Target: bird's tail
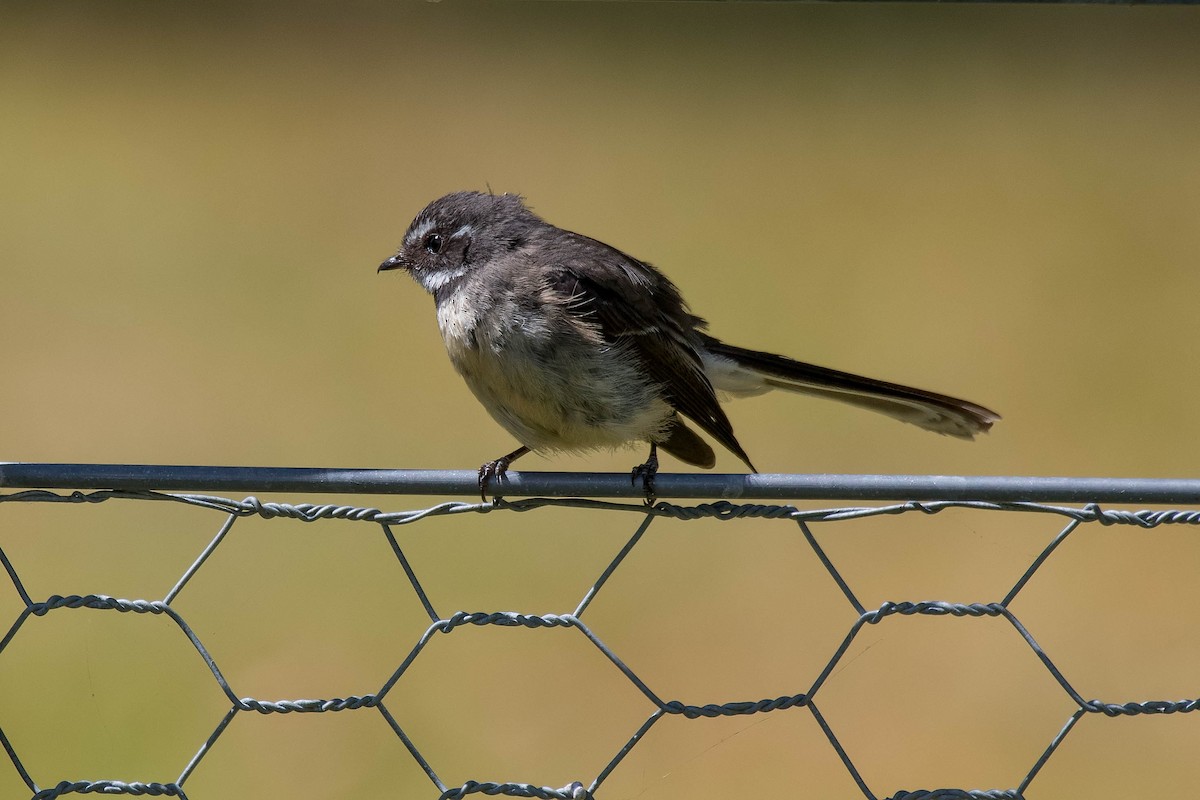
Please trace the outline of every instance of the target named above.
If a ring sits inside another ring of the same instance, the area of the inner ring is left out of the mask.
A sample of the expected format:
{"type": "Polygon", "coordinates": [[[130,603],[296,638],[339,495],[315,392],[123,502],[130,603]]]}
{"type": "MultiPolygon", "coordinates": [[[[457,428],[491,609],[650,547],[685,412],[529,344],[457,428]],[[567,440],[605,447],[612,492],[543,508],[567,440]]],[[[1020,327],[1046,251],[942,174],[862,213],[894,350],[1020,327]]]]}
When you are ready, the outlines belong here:
{"type": "Polygon", "coordinates": [[[740,348],[703,334],[707,354],[704,360],[706,372],[716,389],[737,396],[755,395],[777,388],[808,395],[828,398],[880,413],[934,432],[965,439],[973,439],[976,434],[987,432],[1001,416],[985,407],[957,398],[797,361],[783,356],[740,348]]]}

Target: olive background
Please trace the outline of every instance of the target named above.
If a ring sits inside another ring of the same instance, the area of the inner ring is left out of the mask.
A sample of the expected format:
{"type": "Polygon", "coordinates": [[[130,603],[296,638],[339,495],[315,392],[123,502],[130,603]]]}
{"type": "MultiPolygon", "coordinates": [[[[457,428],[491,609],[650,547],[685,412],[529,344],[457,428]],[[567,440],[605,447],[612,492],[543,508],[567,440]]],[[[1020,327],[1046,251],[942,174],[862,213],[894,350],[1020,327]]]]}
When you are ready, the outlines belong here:
{"type": "MultiPolygon", "coordinates": [[[[718,336],[738,344],[973,399],[1004,415],[991,434],[968,444],[829,403],[775,393],[728,406],[739,439],[764,472],[1192,477],[1194,472],[1200,177],[1200,15],[1188,8],[874,4],[391,2],[133,3],[12,3],[0,8],[0,460],[21,461],[470,469],[515,447],[472,398],[444,357],[429,297],[400,273],[375,274],[425,202],[459,188],[521,193],[548,220],[606,241],[665,270],[718,336]]],[[[790,522],[656,522],[583,618],[662,699],[703,705],[805,692],[856,619],[851,608],[790,522]]],[[[238,696],[273,700],[374,693],[430,623],[376,525],[243,519],[173,603],[210,650],[238,696]]],[[[1015,787],[1076,707],[1003,619],[891,618],[862,631],[817,698],[822,712],[871,790],[1015,787]]],[[[66,609],[27,621],[0,658],[0,724],[35,780],[174,780],[230,706],[185,638],[165,617],[66,609]]],[[[468,628],[435,638],[387,699],[391,711],[444,781],[590,782],[653,708],[577,631],[468,628]]],[[[1118,702],[1194,697],[1196,541],[1188,530],[1085,526],[1072,535],[1013,602],[1013,610],[1083,697],[1118,702]]],[[[636,513],[556,510],[432,519],[395,531],[437,611],[569,612],[638,525],[636,513]]],[[[34,601],[58,593],[161,599],[222,525],[220,513],[169,504],[113,501],[98,505],[0,504],[0,542],[34,601]]],[[[1063,517],[958,511],[815,525],[814,532],[866,608],[891,600],[998,601],[1066,521],[1063,517]]],[[[861,793],[806,709],[727,719],[662,719],[602,786],[601,798],[860,797],[861,793]]],[[[375,711],[237,717],[185,784],[191,798],[437,797],[436,790],[375,711]]],[[[1195,793],[1196,722],[1184,715],[1111,719],[1089,714],[1029,786],[1028,798],[1195,793]]],[[[625,471],[645,455],[634,450],[524,459],[524,469],[625,471]]],[[[445,498],[270,496],[261,499],[420,508],[445,498]]],[[[29,796],[14,768],[0,764],[0,797],[29,796]]],[[[20,597],[0,586],[0,620],[17,619],[20,597]]],[[[717,470],[741,471],[736,458],[720,452],[717,470]]]]}

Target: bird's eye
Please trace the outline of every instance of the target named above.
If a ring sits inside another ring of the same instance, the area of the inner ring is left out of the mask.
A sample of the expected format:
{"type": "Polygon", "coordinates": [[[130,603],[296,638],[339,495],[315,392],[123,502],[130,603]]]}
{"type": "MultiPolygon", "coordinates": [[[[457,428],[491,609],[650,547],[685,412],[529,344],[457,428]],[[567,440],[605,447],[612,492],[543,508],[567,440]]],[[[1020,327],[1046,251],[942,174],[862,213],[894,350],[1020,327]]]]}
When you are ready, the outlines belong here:
{"type": "Polygon", "coordinates": [[[435,233],[427,236],[424,242],[425,249],[431,254],[435,254],[439,253],[443,245],[443,239],[441,235],[435,233]]]}

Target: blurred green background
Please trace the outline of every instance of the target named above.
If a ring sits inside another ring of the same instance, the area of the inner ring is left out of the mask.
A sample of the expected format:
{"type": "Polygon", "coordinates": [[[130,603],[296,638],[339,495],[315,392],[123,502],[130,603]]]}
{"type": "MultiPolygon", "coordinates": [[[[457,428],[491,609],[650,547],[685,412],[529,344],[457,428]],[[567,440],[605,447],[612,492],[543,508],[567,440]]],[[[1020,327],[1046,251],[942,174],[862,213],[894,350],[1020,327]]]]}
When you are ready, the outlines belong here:
{"type": "MultiPolygon", "coordinates": [[[[522,193],[549,221],[605,240],[666,270],[717,335],[737,343],[973,399],[1005,415],[991,435],[969,445],[828,403],[779,395],[738,402],[729,409],[741,441],[764,471],[1193,476],[1200,185],[1200,15],[1183,8],[741,4],[459,3],[8,3],[0,11],[0,311],[0,460],[471,469],[515,446],[480,408],[445,360],[428,296],[401,275],[374,272],[426,201],[465,187],[522,193]]],[[[662,697],[701,705],[803,692],[855,617],[791,525],[750,523],[657,523],[584,618],[662,697]]],[[[374,525],[243,520],[177,601],[240,696],[288,699],[373,693],[429,623],[374,525]]],[[[892,618],[864,632],[820,697],[822,710],[872,789],[1015,786],[1074,708],[1003,621],[892,618]]],[[[0,659],[0,723],[36,780],[173,780],[229,706],[179,631],[166,619],[65,610],[28,622],[0,659]]],[[[652,710],[582,638],[571,632],[470,629],[437,639],[388,702],[445,782],[509,780],[556,786],[593,777],[652,710]]],[[[1199,646],[1184,632],[1200,559],[1188,533],[1086,529],[1065,544],[1013,606],[1082,695],[1112,702],[1193,697],[1199,646]]],[[[464,609],[568,612],[633,530],[636,516],[556,511],[427,521],[397,532],[441,615],[464,609]]],[[[3,504],[0,540],[35,600],[56,593],[161,598],[221,524],[220,515],[188,508],[114,502],[89,508],[3,504]]],[[[662,720],[606,783],[601,798],[861,797],[807,711],[726,720],[662,720]]],[[[191,798],[436,797],[433,788],[376,713],[239,717],[186,784],[191,798]]],[[[887,600],[998,601],[1061,523],[1059,519],[959,512],[818,526],[817,534],[868,608],[887,600]]],[[[1196,720],[1085,718],[1032,785],[1028,797],[1195,794],[1196,720]]],[[[524,469],[625,471],[643,455],[634,451],[521,461],[524,469]]],[[[0,798],[28,796],[14,769],[0,763],[0,798]]],[[[431,498],[358,498],[392,510],[435,502],[431,498]]],[[[17,617],[17,593],[0,590],[0,620],[17,617]]],[[[739,471],[737,459],[720,453],[718,470],[739,471]]]]}

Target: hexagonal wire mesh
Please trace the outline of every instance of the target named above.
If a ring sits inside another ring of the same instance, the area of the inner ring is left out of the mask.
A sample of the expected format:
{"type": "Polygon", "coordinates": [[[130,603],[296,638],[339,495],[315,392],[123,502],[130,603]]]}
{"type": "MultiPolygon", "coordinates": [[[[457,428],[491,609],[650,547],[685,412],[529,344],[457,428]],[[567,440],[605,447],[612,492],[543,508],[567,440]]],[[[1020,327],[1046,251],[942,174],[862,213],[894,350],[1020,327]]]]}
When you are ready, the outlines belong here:
{"type": "MultiPolygon", "coordinates": [[[[1066,539],[1083,525],[1124,526],[1145,530],[1163,525],[1200,525],[1200,511],[1122,511],[1102,508],[1095,502],[1071,508],[1029,500],[1080,496],[1151,503],[1187,501],[1200,496],[1200,481],[872,476],[662,476],[660,490],[686,496],[728,494],[733,486],[740,496],[851,497],[878,500],[889,495],[956,498],[906,501],[897,504],[802,510],[792,505],[721,501],[694,505],[617,503],[577,497],[442,503],[412,511],[389,512],[354,505],[268,503],[251,496],[239,501],[210,495],[165,493],[148,487],[191,485],[280,487],[290,490],[331,491],[330,474],[342,481],[331,490],[422,494],[432,486],[459,494],[471,492],[473,476],[463,473],[139,467],[87,467],[67,465],[0,465],[0,486],[94,489],[61,493],[42,488],[0,495],[0,503],[92,504],[116,500],[168,502],[206,510],[218,519],[216,533],[161,600],[121,599],[100,594],[53,596],[37,601],[27,593],[18,565],[0,548],[0,560],[24,607],[0,642],[0,659],[30,618],[67,609],[105,610],[170,619],[185,635],[229,704],[227,711],[173,782],[61,779],[44,789],[23,763],[17,748],[0,727],[0,743],[35,800],[46,800],[75,792],[186,797],[184,786],[225,731],[246,711],[264,715],[353,711],[378,713],[436,788],[440,800],[456,800],[475,793],[564,800],[592,797],[654,725],[667,716],[691,719],[763,714],[786,710],[810,714],[864,797],[876,800],[879,787],[871,788],[817,705],[824,687],[864,628],[896,615],[1004,619],[1017,633],[1075,708],[1013,789],[895,790],[889,800],[972,798],[1020,798],[1077,723],[1088,714],[1111,717],[1186,713],[1197,709],[1200,699],[1115,703],[1082,697],[1011,610],[1011,603],[1066,539]],[[583,621],[591,603],[657,520],[696,521],[764,519],[792,527],[817,557],[853,612],[854,620],[815,678],[803,691],[754,701],[716,702],[700,705],[665,700],[583,621]],[[374,693],[343,698],[272,701],[237,696],[196,631],[172,605],[242,518],[318,521],[340,519],[378,527],[431,622],[399,665],[374,693]],[[449,634],[465,626],[573,629],[610,662],[655,709],[599,771],[557,788],[529,783],[474,781],[448,787],[387,704],[388,695],[437,634],[449,634]],[[446,516],[532,512],[553,507],[603,510],[628,521],[634,532],[574,607],[566,613],[457,612],[444,616],[434,607],[392,529],[446,516]],[[866,608],[813,533],[816,524],[910,514],[932,515],[951,508],[1060,517],[1063,523],[1006,593],[994,602],[902,601],[866,608]]],[[[634,494],[622,476],[517,474],[511,480],[517,489],[605,497],[634,494]]]]}

